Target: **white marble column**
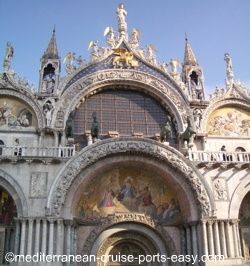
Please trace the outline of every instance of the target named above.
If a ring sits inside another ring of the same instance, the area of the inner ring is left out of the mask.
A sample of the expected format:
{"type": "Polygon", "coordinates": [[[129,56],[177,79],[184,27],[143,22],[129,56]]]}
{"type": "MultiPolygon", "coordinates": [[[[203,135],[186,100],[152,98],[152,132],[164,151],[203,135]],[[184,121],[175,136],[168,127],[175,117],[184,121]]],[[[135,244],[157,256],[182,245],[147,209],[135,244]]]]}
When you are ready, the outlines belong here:
{"type": "Polygon", "coordinates": [[[226,238],[225,233],[225,226],[224,221],[220,221],[220,236],[221,246],[221,250],[222,256],[223,254],[226,259],[228,255],[227,252],[226,238]]]}
{"type": "Polygon", "coordinates": [[[40,221],[42,221],[38,218],[37,220],[36,218],[36,224],[35,239],[35,247],[34,252],[35,254],[39,252],[40,244],[40,221]]]}
{"type": "Polygon", "coordinates": [[[28,234],[27,249],[27,254],[30,255],[32,254],[33,240],[33,224],[34,220],[33,219],[29,219],[28,222],[28,234]]]}
{"type": "Polygon", "coordinates": [[[239,225],[239,219],[236,224],[236,231],[238,246],[239,256],[242,257],[242,251],[240,238],[239,225]]]}
{"type": "Polygon", "coordinates": [[[217,255],[221,255],[220,239],[219,235],[218,222],[219,221],[215,221],[214,224],[214,238],[215,250],[215,254],[217,255]]]}
{"type": "Polygon", "coordinates": [[[208,235],[209,251],[209,255],[214,255],[214,246],[213,231],[213,221],[208,221],[208,235]]]}
{"type": "Polygon", "coordinates": [[[234,254],[234,255],[237,259],[239,256],[239,250],[237,238],[236,225],[237,222],[236,221],[232,221],[232,224],[233,238],[234,254]]]}
{"type": "Polygon", "coordinates": [[[231,227],[230,226],[230,221],[228,220],[226,221],[225,222],[226,226],[225,230],[226,242],[228,254],[229,259],[230,258],[232,258],[232,254],[231,243],[232,241],[230,231],[231,227]]]}
{"type": "Polygon", "coordinates": [[[47,253],[47,221],[48,220],[44,219],[42,221],[42,253],[47,254],[46,251],[47,253]]]}
{"type": "Polygon", "coordinates": [[[49,242],[48,253],[49,255],[53,255],[54,237],[54,220],[49,220],[49,242]]]}
{"type": "Polygon", "coordinates": [[[25,248],[27,243],[26,242],[26,219],[23,219],[21,223],[21,234],[20,249],[20,255],[25,255],[25,248]]]}
{"type": "Polygon", "coordinates": [[[207,234],[207,221],[202,221],[202,232],[203,248],[203,254],[201,255],[207,255],[208,253],[208,249],[207,234]]]}

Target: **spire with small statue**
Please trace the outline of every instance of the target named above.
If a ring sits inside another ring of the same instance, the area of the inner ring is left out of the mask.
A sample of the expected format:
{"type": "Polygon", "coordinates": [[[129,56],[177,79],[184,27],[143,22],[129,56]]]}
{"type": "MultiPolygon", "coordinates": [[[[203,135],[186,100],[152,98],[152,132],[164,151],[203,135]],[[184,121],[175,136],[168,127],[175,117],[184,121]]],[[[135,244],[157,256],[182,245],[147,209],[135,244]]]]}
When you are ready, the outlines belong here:
{"type": "Polygon", "coordinates": [[[188,89],[189,98],[196,101],[198,100],[200,101],[205,100],[203,71],[201,67],[198,63],[195,56],[190,44],[186,34],[185,39],[185,49],[183,66],[182,71],[182,80],[188,89]]]}
{"type": "Polygon", "coordinates": [[[49,97],[53,95],[55,96],[57,92],[57,89],[59,81],[59,76],[61,67],[60,58],[58,52],[56,40],[56,34],[55,27],[54,27],[51,38],[49,42],[48,46],[41,59],[40,74],[39,91],[38,93],[40,97],[49,97]]]}

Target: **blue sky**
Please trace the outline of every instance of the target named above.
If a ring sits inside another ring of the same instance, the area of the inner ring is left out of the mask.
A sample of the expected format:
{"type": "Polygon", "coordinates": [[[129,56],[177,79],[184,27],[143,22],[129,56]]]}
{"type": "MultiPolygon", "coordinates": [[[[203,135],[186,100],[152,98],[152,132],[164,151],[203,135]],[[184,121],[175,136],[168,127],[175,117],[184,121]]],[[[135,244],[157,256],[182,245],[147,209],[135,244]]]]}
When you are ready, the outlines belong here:
{"type": "MultiPolygon", "coordinates": [[[[250,86],[250,0],[211,0],[207,1],[195,0],[124,0],[123,2],[128,13],[127,20],[129,31],[135,27],[141,29],[141,46],[143,47],[148,44],[154,44],[157,49],[157,57],[160,62],[168,61],[172,58],[178,58],[182,60],[184,55],[185,33],[186,32],[199,64],[203,67],[207,92],[213,90],[216,85],[224,85],[225,71],[224,53],[229,52],[232,57],[235,78],[250,86]]],[[[3,61],[7,41],[11,42],[15,50],[12,64],[13,68],[19,75],[27,78],[29,82],[38,86],[40,59],[48,44],[54,25],[56,25],[57,43],[61,59],[69,50],[88,59],[89,55],[87,48],[90,40],[98,40],[100,44],[105,45],[105,39],[103,35],[105,27],[110,26],[117,30],[116,9],[121,0],[0,0],[0,57],[3,61]]]]}

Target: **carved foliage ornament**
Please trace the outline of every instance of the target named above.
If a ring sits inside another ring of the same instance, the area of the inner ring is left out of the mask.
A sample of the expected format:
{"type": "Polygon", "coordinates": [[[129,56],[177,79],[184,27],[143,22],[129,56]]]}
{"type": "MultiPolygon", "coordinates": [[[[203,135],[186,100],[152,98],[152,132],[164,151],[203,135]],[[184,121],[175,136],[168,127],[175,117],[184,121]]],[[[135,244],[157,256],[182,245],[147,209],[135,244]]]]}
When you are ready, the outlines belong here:
{"type": "Polygon", "coordinates": [[[60,174],[55,188],[51,195],[52,195],[51,201],[48,203],[52,213],[59,216],[62,210],[66,197],[68,191],[75,178],[82,170],[100,160],[114,154],[141,154],[152,157],[158,160],[165,161],[172,167],[181,173],[185,177],[195,193],[198,204],[201,210],[202,216],[208,216],[210,213],[210,205],[208,196],[206,191],[198,176],[194,173],[192,168],[185,163],[174,151],[172,148],[157,145],[156,142],[149,140],[134,140],[131,138],[122,138],[122,139],[102,141],[92,146],[85,149],[67,165],[66,169],[60,174]]]}

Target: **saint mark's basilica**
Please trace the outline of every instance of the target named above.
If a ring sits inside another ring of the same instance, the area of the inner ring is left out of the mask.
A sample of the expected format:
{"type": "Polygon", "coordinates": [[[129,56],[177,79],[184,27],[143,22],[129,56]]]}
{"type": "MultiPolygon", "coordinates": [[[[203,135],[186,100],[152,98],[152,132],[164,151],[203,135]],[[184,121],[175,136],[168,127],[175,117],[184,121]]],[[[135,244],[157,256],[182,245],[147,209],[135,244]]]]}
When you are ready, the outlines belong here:
{"type": "MultiPolygon", "coordinates": [[[[224,56],[225,66],[225,86],[214,90],[209,99],[205,97],[203,71],[188,40],[184,40],[183,61],[172,59],[168,64],[158,62],[154,45],[140,46],[140,31],[135,28],[128,32],[127,26],[128,14],[122,3],[116,10],[118,22],[117,30],[109,26],[105,30],[106,47],[101,47],[96,40],[89,43],[90,61],[69,51],[61,62],[57,47],[55,29],[40,61],[39,84],[37,90],[14,71],[11,64],[14,53],[13,45],[8,42],[3,63],[3,71],[0,75],[0,265],[8,265],[4,254],[11,251],[15,254],[93,254],[97,256],[112,254],[138,254],[195,255],[224,255],[224,261],[199,262],[194,265],[250,265],[250,93],[234,76],[232,58],[227,52],[224,56]],[[61,67],[65,67],[66,76],[61,75],[61,67]]],[[[74,265],[115,265],[138,265],[139,263],[99,262],[74,263],[74,265]]],[[[166,262],[145,262],[140,265],[187,265],[191,264],[166,262]]],[[[73,265],[67,262],[50,265],[73,265]]],[[[35,265],[26,262],[17,265],[35,265]]]]}

